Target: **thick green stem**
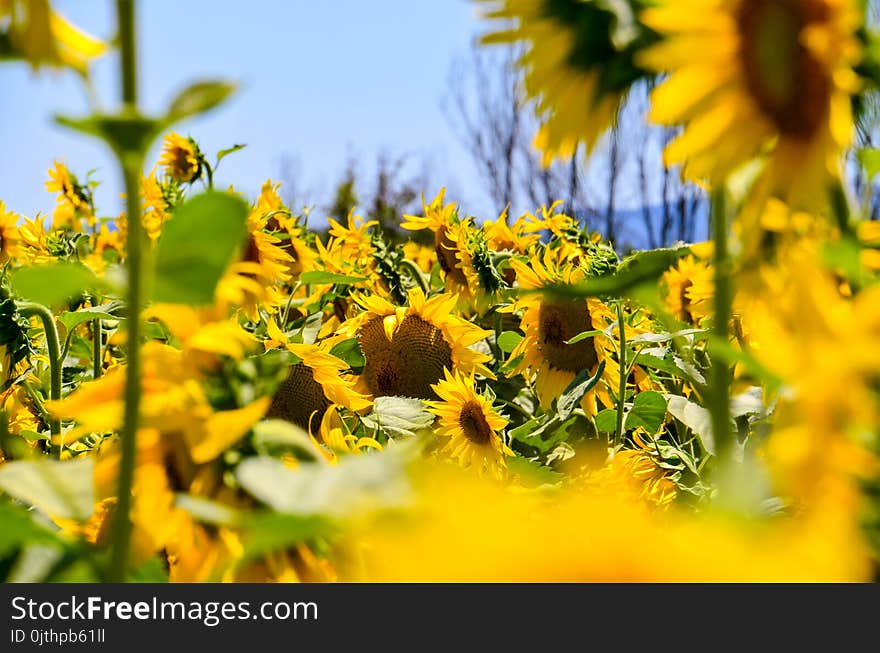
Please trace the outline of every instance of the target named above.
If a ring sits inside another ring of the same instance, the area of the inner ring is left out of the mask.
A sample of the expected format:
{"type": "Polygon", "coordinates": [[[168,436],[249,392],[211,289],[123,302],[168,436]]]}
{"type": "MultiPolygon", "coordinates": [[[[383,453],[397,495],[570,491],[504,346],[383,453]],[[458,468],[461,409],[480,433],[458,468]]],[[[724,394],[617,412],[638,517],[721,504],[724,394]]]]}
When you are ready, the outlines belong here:
{"type": "MultiPolygon", "coordinates": [[[[108,578],[111,582],[120,582],[125,579],[128,563],[132,528],[130,514],[137,447],[136,439],[138,426],[141,388],[141,367],[140,344],[141,334],[140,311],[143,301],[143,232],[139,183],[142,165],[142,152],[119,152],[125,183],[127,227],[126,239],[128,287],[127,354],[124,415],[121,436],[121,456],[118,475],[117,504],[111,532],[112,549],[108,578]]],[[[133,0],[117,0],[123,102],[127,111],[137,112],[137,79],[133,0]]]]}
{"type": "Polygon", "coordinates": [[[626,358],[626,344],[625,325],[622,304],[619,303],[617,307],[619,338],[619,382],[618,395],[617,418],[615,441],[615,446],[619,446],[623,442],[625,412],[624,412],[626,393],[626,383],[628,375],[628,370],[626,358]]]}
{"type": "Polygon", "coordinates": [[[102,323],[100,319],[96,319],[93,323],[92,333],[93,357],[93,378],[98,379],[102,375],[103,367],[102,338],[102,323]]]}
{"type": "MultiPolygon", "coordinates": [[[[40,304],[28,302],[24,302],[17,305],[19,313],[26,317],[37,316],[41,321],[45,335],[50,368],[50,400],[60,400],[62,392],[62,363],[60,343],[57,327],[53,314],[48,308],[40,304]]],[[[61,439],[61,420],[52,416],[49,420],[49,427],[52,438],[51,453],[60,457],[64,443],[61,439]]]]}
{"type": "Polygon", "coordinates": [[[399,268],[406,268],[410,273],[410,274],[418,284],[422,291],[427,295],[429,291],[428,285],[419,266],[413,261],[409,259],[402,259],[399,264],[399,268]]]}
{"type": "MultiPolygon", "coordinates": [[[[731,272],[732,268],[728,244],[728,226],[725,191],[721,188],[714,191],[712,197],[712,225],[714,245],[714,312],[713,335],[717,343],[724,344],[729,341],[729,325],[731,320],[733,296],[731,272]]],[[[723,460],[730,451],[731,440],[730,417],[730,371],[723,355],[716,352],[712,354],[710,386],[712,425],[717,453],[723,460]]]]}

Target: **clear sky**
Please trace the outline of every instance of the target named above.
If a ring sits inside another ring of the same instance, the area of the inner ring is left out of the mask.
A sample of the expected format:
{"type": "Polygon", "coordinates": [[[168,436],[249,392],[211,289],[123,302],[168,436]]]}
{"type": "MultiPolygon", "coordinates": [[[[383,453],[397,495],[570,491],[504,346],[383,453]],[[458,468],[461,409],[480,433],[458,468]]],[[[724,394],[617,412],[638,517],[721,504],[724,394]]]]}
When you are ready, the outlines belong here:
{"type": "MultiPolygon", "coordinates": [[[[463,0],[250,0],[140,0],[138,4],[141,96],[146,110],[158,113],[181,87],[196,78],[225,77],[242,83],[237,97],[208,115],[181,123],[176,130],[195,137],[208,155],[240,141],[249,147],[223,161],[217,180],[253,195],[266,178],[278,179],[283,155],[297,155],[302,185],[327,193],[350,157],[368,169],[379,150],[430,156],[436,183],[445,183],[475,211],[485,206],[469,158],[457,142],[439,107],[453,58],[466,56],[474,35],[486,30],[473,3],[463,0]]],[[[80,84],[73,75],[42,72],[35,76],[25,64],[0,64],[0,197],[11,210],[30,216],[38,211],[51,212],[55,200],[43,188],[53,158],[63,159],[80,177],[92,168],[103,182],[96,195],[101,215],[113,215],[121,211],[121,185],[110,155],[101,144],[52,124],[53,113],[83,114],[89,108],[80,84]]],[[[97,36],[112,37],[115,5],[111,0],[55,0],[54,5],[69,19],[97,36]]],[[[117,60],[111,54],[94,67],[96,89],[104,105],[116,103],[118,97],[117,60]]],[[[158,143],[150,154],[150,163],[158,158],[158,143]]]]}

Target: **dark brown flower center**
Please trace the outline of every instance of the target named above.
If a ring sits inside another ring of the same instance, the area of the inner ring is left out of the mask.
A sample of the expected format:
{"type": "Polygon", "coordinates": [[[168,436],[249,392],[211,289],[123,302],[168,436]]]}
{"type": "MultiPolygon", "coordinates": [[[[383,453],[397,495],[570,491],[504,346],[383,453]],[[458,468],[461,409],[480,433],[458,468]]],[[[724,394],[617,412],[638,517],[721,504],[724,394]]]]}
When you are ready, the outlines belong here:
{"type": "Polygon", "coordinates": [[[546,302],[541,303],[539,321],[539,348],[544,359],[557,369],[576,373],[586,369],[591,369],[599,362],[595,347],[594,338],[590,337],[568,346],[566,342],[582,332],[593,329],[590,313],[585,303],[581,301],[561,302],[546,302]]]}
{"type": "Polygon", "coordinates": [[[477,445],[485,445],[490,442],[492,434],[492,430],[479,404],[474,401],[468,401],[462,408],[459,415],[459,424],[466,438],[473,443],[477,445]]]}
{"type": "Polygon", "coordinates": [[[358,333],[359,340],[366,363],[362,374],[373,396],[402,396],[432,400],[436,396],[430,385],[437,383],[443,376],[443,368],[452,369],[452,350],[439,329],[416,315],[408,315],[400,324],[391,341],[386,337],[382,317],[374,318],[362,326],[358,333]]]}
{"type": "Polygon", "coordinates": [[[314,378],[312,370],[301,362],[291,367],[287,377],[275,393],[267,413],[267,417],[286,420],[314,433],[319,427],[323,416],[330,404],[325,395],[322,387],[314,378]]]}
{"type": "Polygon", "coordinates": [[[811,24],[828,20],[828,8],[823,0],[742,0],[737,18],[741,42],[741,53],[748,88],[759,107],[783,135],[803,140],[812,138],[826,119],[832,82],[821,62],[816,60],[802,43],[803,30],[811,24]]]}

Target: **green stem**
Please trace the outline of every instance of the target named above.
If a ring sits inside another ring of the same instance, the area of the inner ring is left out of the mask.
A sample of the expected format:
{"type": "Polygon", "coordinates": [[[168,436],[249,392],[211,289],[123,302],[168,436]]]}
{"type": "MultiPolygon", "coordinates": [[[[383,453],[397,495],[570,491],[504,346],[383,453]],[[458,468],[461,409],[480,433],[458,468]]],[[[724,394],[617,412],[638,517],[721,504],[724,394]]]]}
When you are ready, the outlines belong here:
{"type": "Polygon", "coordinates": [[[416,263],[409,259],[404,259],[399,262],[399,267],[408,269],[411,275],[417,282],[423,292],[427,295],[429,291],[428,285],[421,270],[416,263]]]}
{"type": "Polygon", "coordinates": [[[624,426],[624,408],[626,393],[626,384],[628,375],[628,371],[626,359],[626,343],[625,326],[622,303],[618,303],[617,310],[619,337],[619,383],[618,394],[617,421],[615,439],[615,446],[619,445],[623,442],[624,426]]]}
{"type": "MultiPolygon", "coordinates": [[[[725,191],[723,187],[714,191],[712,197],[712,223],[714,246],[714,312],[713,335],[716,342],[725,345],[729,339],[729,325],[731,320],[733,295],[731,279],[731,263],[728,245],[728,229],[725,191]]],[[[712,355],[711,361],[710,391],[712,424],[717,453],[722,460],[729,453],[731,435],[730,420],[729,368],[722,355],[712,355]]]]}
{"type": "Polygon", "coordinates": [[[101,377],[103,369],[102,340],[102,324],[100,319],[95,319],[93,323],[92,335],[93,355],[93,378],[97,379],[101,377]]]}
{"type": "MultiPolygon", "coordinates": [[[[124,399],[125,403],[121,441],[121,456],[118,475],[117,504],[111,532],[111,556],[108,578],[111,582],[122,582],[125,578],[128,564],[132,527],[130,515],[137,448],[136,444],[141,388],[141,367],[140,344],[141,333],[140,310],[143,300],[143,232],[139,183],[143,156],[142,152],[122,151],[119,157],[124,176],[126,197],[127,237],[126,243],[128,284],[127,357],[124,399]]],[[[137,113],[137,81],[134,9],[134,0],[117,0],[117,7],[121,56],[122,97],[125,110],[137,113]]]]}
{"type": "MultiPolygon", "coordinates": [[[[60,400],[62,392],[62,363],[60,343],[56,322],[51,311],[43,305],[30,302],[22,302],[17,305],[19,313],[26,317],[37,316],[41,321],[45,333],[50,369],[50,400],[60,400]]],[[[49,426],[52,437],[51,453],[60,457],[64,444],[62,439],[56,444],[55,439],[61,435],[61,420],[52,416],[49,420],[49,426]]]]}

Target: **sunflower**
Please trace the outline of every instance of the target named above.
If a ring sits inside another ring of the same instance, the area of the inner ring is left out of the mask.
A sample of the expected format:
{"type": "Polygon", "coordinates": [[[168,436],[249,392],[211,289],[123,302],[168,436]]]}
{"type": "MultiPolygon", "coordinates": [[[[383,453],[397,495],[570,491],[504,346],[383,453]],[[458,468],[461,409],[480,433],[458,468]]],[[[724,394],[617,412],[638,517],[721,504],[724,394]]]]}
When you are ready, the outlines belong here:
{"type": "MultiPolygon", "coordinates": [[[[191,462],[201,463],[213,460],[242,437],[265,414],[269,399],[258,399],[244,408],[224,411],[214,411],[199,380],[182,352],[156,341],[149,341],[142,347],[143,377],[140,425],[141,430],[152,430],[169,437],[181,437],[191,462]]],[[[45,407],[56,417],[76,420],[76,425],[64,435],[67,442],[91,433],[105,433],[122,428],[126,366],[120,365],[109,370],[98,380],[81,384],[76,390],[60,400],[47,402],[45,407]]]]}
{"type": "Polygon", "coordinates": [[[409,241],[404,244],[403,249],[405,257],[416,264],[423,273],[430,274],[433,267],[437,261],[437,257],[435,249],[412,241],[409,241]]]}
{"type": "Polygon", "coordinates": [[[366,260],[370,262],[376,249],[372,246],[370,228],[379,224],[376,220],[365,221],[361,216],[355,216],[353,208],[347,218],[347,226],[343,225],[333,218],[329,218],[329,235],[340,243],[344,255],[352,259],[360,261],[366,260]]]}
{"type": "Polygon", "coordinates": [[[18,256],[19,246],[21,238],[17,224],[19,219],[18,215],[6,209],[4,202],[0,201],[0,265],[4,265],[18,256]]]}
{"type": "Polygon", "coordinates": [[[203,156],[195,140],[190,137],[185,138],[176,133],[172,132],[165,136],[163,147],[158,164],[164,165],[166,174],[180,183],[192,183],[200,177],[203,164],[203,156]]]}
{"type": "Polygon", "coordinates": [[[161,233],[164,224],[170,217],[169,205],[161,185],[157,179],[154,169],[149,175],[142,178],[141,189],[144,207],[143,223],[147,234],[151,241],[155,242],[161,233]]]}
{"type": "Polygon", "coordinates": [[[0,0],[0,24],[8,23],[5,27],[8,39],[7,47],[11,46],[11,54],[20,56],[27,60],[36,68],[42,65],[71,68],[82,74],[86,73],[88,64],[91,59],[101,56],[106,51],[106,44],[84,32],[69,22],[51,8],[48,0],[0,0]]]}
{"type": "Polygon", "coordinates": [[[641,501],[654,508],[666,509],[670,507],[678,495],[678,489],[672,477],[674,472],[661,466],[662,461],[657,454],[653,437],[644,429],[640,427],[631,432],[632,448],[625,448],[615,452],[605,465],[598,469],[588,471],[584,474],[575,474],[585,489],[594,492],[606,492],[612,490],[620,496],[630,498],[634,503],[641,501]]]}
{"type": "Polygon", "coordinates": [[[860,63],[862,49],[856,33],[862,23],[862,3],[857,0],[665,0],[642,13],[641,20],[664,36],[663,42],[641,54],[644,65],[670,75],[652,94],[651,120],[664,125],[685,125],[685,131],[666,148],[666,164],[682,164],[688,177],[717,184],[757,157],[765,159],[758,184],[762,195],[774,195],[800,208],[824,204],[830,179],[841,175],[842,155],[853,139],[852,96],[860,90],[860,81],[853,69],[860,63]]]}
{"type": "Polygon", "coordinates": [[[509,422],[494,410],[491,399],[476,392],[473,376],[464,375],[457,371],[453,373],[445,369],[443,379],[432,387],[439,400],[427,402],[427,410],[438,418],[435,434],[447,440],[441,451],[448,454],[466,467],[476,467],[479,471],[487,470],[497,477],[504,466],[504,455],[513,455],[513,451],[505,444],[501,433],[509,422]]]}
{"type": "Polygon", "coordinates": [[[343,374],[350,368],[347,363],[316,345],[290,343],[273,320],[268,320],[270,340],[266,344],[268,348],[280,343],[300,360],[290,367],[286,378],[275,393],[266,416],[286,420],[312,433],[317,432],[328,409],[335,404],[358,412],[371,406],[371,401],[353,389],[353,382],[343,374]]]}
{"type": "Polygon", "coordinates": [[[614,120],[622,98],[632,82],[643,74],[633,65],[631,45],[615,43],[616,35],[613,26],[617,19],[613,11],[603,8],[600,3],[576,0],[479,0],[492,6],[485,17],[506,21],[510,28],[484,36],[484,43],[523,43],[524,51],[518,62],[524,73],[525,93],[535,101],[535,110],[541,124],[534,143],[544,153],[543,162],[547,167],[556,159],[572,158],[582,143],[589,151],[614,120]]]}
{"type": "Polygon", "coordinates": [[[240,260],[232,264],[217,286],[217,296],[222,304],[240,309],[248,319],[254,322],[258,320],[260,307],[272,315],[287,298],[282,291],[281,286],[290,280],[293,259],[282,247],[282,242],[280,238],[266,231],[267,218],[257,205],[250,213],[247,220],[247,234],[240,260]]]}
{"type": "Polygon", "coordinates": [[[95,217],[92,194],[88,186],[81,185],[77,179],[64,164],[56,160],[48,171],[49,180],[45,182],[45,187],[48,192],[57,192],[56,208],[53,214],[53,225],[55,229],[68,226],[76,230],[80,227],[76,218],[83,218],[91,227],[95,222],[95,217]]]}
{"type": "Polygon", "coordinates": [[[540,235],[533,233],[529,233],[528,224],[525,214],[510,224],[507,208],[503,212],[495,221],[484,221],[483,226],[483,231],[490,247],[496,251],[509,251],[524,254],[540,240],[540,235]]]}
{"type": "MultiPolygon", "coordinates": [[[[608,408],[613,405],[605,384],[611,387],[617,382],[619,374],[617,362],[612,358],[613,344],[605,334],[588,337],[568,345],[569,340],[586,331],[604,331],[615,319],[609,308],[597,299],[570,299],[547,296],[539,293],[523,293],[508,311],[523,311],[521,326],[525,336],[511,353],[511,360],[520,359],[509,375],[524,373],[535,378],[535,390],[542,409],[547,409],[565,390],[580,372],[587,370],[595,374],[598,370],[600,363],[604,363],[603,380],[584,396],[581,405],[588,416],[597,414],[596,397],[608,408]]],[[[534,255],[527,265],[518,259],[512,261],[520,289],[537,290],[552,282],[574,283],[585,278],[582,270],[570,265],[559,267],[548,249],[542,259],[534,255]]]]}
{"type": "Polygon", "coordinates": [[[450,292],[459,292],[466,291],[468,283],[460,264],[458,242],[458,227],[460,222],[457,211],[457,205],[453,203],[444,204],[445,188],[441,188],[436,197],[428,205],[422,200],[424,216],[404,215],[404,220],[401,224],[401,228],[413,231],[428,229],[435,234],[435,250],[438,261],[446,277],[446,289],[450,292]]]}
{"type": "Polygon", "coordinates": [[[317,256],[307,240],[307,231],[301,223],[298,215],[294,216],[284,204],[278,192],[280,183],[273,183],[271,179],[265,182],[262,186],[260,195],[257,201],[255,212],[265,221],[265,230],[280,240],[279,246],[290,258],[288,265],[288,273],[292,278],[296,278],[304,272],[315,269],[317,256]]]}
{"type": "Polygon", "coordinates": [[[713,271],[710,265],[691,256],[687,256],[678,260],[674,266],[663,274],[662,283],[666,288],[665,304],[668,311],[678,320],[699,326],[704,320],[712,315],[714,290],[713,271]]]}
{"type": "Polygon", "coordinates": [[[315,440],[320,450],[330,462],[338,462],[338,453],[359,453],[367,449],[379,450],[383,449],[382,445],[375,439],[369,436],[359,437],[353,434],[339,412],[339,406],[334,404],[328,407],[320,421],[320,426],[318,430],[318,437],[321,441],[315,440]]]}
{"type": "Polygon", "coordinates": [[[470,347],[491,333],[454,314],[457,299],[456,295],[443,294],[427,299],[419,288],[409,291],[409,307],[397,307],[385,299],[375,295],[358,298],[358,303],[366,310],[340,325],[336,338],[358,338],[366,362],[358,383],[359,390],[374,397],[385,396],[404,396],[431,400],[436,396],[432,386],[443,378],[443,369],[457,370],[467,374],[477,374],[495,378],[484,364],[492,357],[470,347]]]}
{"type": "Polygon", "coordinates": [[[32,219],[25,217],[23,223],[18,227],[19,243],[18,251],[22,262],[29,265],[46,263],[52,261],[53,257],[49,250],[49,234],[44,223],[46,215],[39,214],[32,219]]]}

